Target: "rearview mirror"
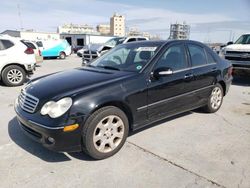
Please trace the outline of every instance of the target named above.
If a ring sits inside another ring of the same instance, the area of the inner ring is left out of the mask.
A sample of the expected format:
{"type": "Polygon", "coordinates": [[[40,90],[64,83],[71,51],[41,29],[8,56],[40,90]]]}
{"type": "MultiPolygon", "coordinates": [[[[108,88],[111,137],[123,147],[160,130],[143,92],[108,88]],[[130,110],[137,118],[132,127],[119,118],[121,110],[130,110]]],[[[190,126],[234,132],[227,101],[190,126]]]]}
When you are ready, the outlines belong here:
{"type": "Polygon", "coordinates": [[[156,78],[162,77],[166,76],[171,75],[173,74],[173,70],[171,68],[165,67],[159,67],[161,68],[157,68],[153,73],[153,76],[156,78]]]}

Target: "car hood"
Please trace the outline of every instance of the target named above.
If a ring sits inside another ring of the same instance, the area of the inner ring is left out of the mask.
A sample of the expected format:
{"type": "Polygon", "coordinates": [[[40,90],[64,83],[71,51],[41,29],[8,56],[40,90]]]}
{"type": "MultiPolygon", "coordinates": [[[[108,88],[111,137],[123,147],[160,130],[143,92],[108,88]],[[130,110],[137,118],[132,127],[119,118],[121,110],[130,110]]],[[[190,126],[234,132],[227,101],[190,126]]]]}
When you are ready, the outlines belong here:
{"type": "Polygon", "coordinates": [[[102,50],[109,49],[113,48],[113,47],[108,45],[102,44],[93,44],[89,46],[88,45],[88,50],[95,52],[101,52],[102,50]]]}
{"type": "Polygon", "coordinates": [[[107,69],[84,67],[86,68],[81,68],[60,72],[42,77],[34,80],[29,83],[25,88],[25,90],[27,93],[36,97],[40,100],[57,100],[63,97],[77,95],[77,94],[99,86],[111,83],[128,78],[136,73],[120,71],[106,70],[107,69]]]}
{"type": "Polygon", "coordinates": [[[250,44],[231,44],[233,45],[229,45],[225,47],[225,50],[228,51],[241,51],[250,52],[250,44]]]}

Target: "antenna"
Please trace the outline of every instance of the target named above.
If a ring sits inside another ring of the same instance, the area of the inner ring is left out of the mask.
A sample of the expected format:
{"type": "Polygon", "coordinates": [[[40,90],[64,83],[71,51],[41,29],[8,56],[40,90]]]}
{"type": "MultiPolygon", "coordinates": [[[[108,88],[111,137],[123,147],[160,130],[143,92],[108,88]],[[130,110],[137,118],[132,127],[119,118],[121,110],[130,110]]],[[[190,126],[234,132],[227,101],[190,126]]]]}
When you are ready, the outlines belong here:
{"type": "Polygon", "coordinates": [[[23,28],[23,24],[21,16],[20,6],[19,3],[17,4],[18,14],[20,25],[20,29],[21,31],[25,28],[23,28]]]}

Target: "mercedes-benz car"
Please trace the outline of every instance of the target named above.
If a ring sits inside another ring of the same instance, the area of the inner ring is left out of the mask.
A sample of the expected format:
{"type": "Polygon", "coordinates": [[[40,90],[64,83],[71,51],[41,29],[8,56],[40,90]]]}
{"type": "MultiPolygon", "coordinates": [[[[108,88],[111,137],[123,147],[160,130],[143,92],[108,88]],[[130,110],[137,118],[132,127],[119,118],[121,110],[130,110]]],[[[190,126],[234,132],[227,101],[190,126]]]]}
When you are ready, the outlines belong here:
{"type": "Polygon", "coordinates": [[[68,152],[83,151],[95,159],[103,159],[111,156],[121,149],[130,131],[136,130],[168,117],[193,109],[202,108],[206,111],[212,113],[219,109],[232,81],[232,66],[227,60],[223,60],[208,47],[199,42],[183,40],[173,41],[147,41],[121,44],[97,59],[87,66],[45,76],[32,80],[22,90],[15,104],[15,110],[21,127],[24,132],[47,148],[55,151],[68,152]]]}

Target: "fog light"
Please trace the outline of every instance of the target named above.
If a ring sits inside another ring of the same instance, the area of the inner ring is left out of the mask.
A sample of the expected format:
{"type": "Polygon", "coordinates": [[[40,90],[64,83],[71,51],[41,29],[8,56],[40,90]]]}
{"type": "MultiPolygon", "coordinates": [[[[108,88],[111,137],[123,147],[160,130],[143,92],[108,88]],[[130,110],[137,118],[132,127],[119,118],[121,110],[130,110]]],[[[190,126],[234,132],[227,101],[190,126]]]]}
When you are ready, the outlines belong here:
{"type": "Polygon", "coordinates": [[[50,137],[48,137],[47,140],[51,143],[53,144],[55,142],[54,138],[50,137]]]}
{"type": "Polygon", "coordinates": [[[72,131],[76,130],[79,126],[79,124],[72,124],[74,125],[69,125],[64,127],[63,131],[66,132],[72,131]]]}

